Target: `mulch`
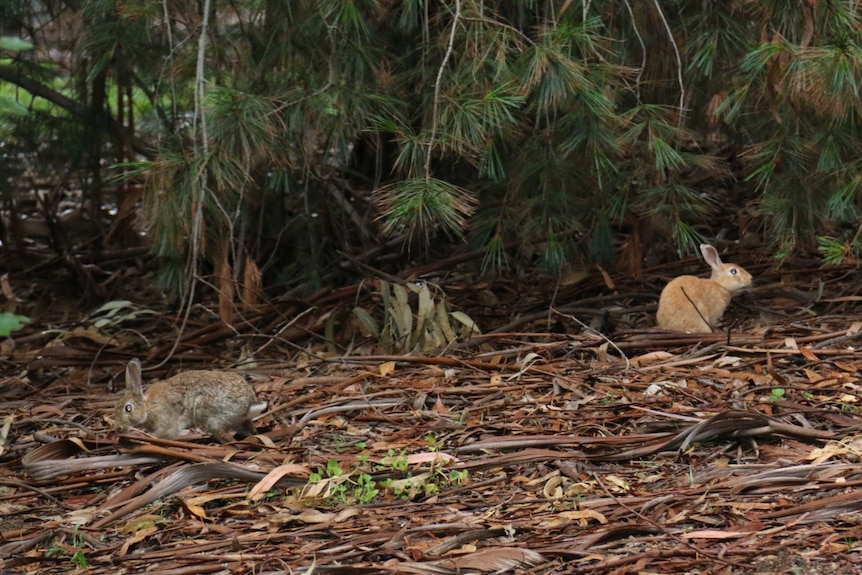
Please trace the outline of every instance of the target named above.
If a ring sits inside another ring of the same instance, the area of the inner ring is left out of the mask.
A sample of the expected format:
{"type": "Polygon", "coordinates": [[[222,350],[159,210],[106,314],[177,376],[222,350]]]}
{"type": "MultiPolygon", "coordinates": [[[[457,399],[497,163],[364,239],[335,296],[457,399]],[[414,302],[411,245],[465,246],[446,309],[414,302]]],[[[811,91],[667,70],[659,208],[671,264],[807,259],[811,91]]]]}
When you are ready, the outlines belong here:
{"type": "Polygon", "coordinates": [[[858,573],[862,535],[862,493],[859,341],[862,337],[857,271],[852,265],[826,268],[812,258],[790,262],[777,271],[769,261],[741,260],[758,278],[754,290],[736,297],[726,317],[727,331],[702,336],[657,331],[652,325],[657,295],[668,276],[700,269],[684,262],[631,279],[596,272],[565,286],[548,281],[488,280],[462,272],[426,276],[483,329],[481,335],[443,350],[386,354],[352,330],[327,331],[327,318],[358,304],[373,312],[380,302],[366,284],[273,302],[240,313],[227,325],[201,305],[181,330],[181,318],[145,313],[156,306],[121,307],[123,317],[64,313],[49,304],[3,351],[0,391],[0,568],[3,573],[453,573],[617,574],[630,573],[858,573]],[[114,403],[121,393],[123,368],[130,357],[142,357],[146,381],[195,367],[243,372],[269,407],[257,421],[258,435],[222,446],[196,429],[168,442],[135,433],[118,438],[110,426],[114,403]]]}

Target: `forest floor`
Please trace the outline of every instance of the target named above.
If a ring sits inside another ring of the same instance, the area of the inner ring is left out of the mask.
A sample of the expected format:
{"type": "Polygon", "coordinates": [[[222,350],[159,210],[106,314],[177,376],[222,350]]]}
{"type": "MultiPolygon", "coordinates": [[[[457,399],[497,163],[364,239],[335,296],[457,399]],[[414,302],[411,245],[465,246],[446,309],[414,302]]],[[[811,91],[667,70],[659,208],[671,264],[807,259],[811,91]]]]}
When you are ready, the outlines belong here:
{"type": "Polygon", "coordinates": [[[413,273],[434,287],[433,300],[474,319],[482,333],[448,349],[405,352],[378,347],[358,306],[382,324],[387,300],[378,281],[235,311],[229,324],[218,320],[217,306],[196,306],[184,327],[141,287],[152,280],[127,260],[115,262],[117,276],[132,294],[86,307],[63,291],[65,269],[45,266],[9,284],[33,322],[0,344],[0,573],[321,573],[740,574],[854,574],[862,563],[862,438],[859,273],[853,266],[823,268],[815,257],[788,262],[780,271],[744,252],[730,257],[754,273],[756,286],[734,300],[725,318],[728,331],[699,337],[653,329],[656,297],[667,278],[706,269],[693,260],[647,271],[640,280],[594,271],[563,287],[552,278],[491,280],[460,271],[413,273]],[[131,357],[142,358],[145,382],[193,367],[243,372],[269,407],[257,421],[258,436],[220,445],[198,430],[169,441],[133,434],[119,439],[112,429],[113,407],[122,391],[124,367],[131,357]]]}

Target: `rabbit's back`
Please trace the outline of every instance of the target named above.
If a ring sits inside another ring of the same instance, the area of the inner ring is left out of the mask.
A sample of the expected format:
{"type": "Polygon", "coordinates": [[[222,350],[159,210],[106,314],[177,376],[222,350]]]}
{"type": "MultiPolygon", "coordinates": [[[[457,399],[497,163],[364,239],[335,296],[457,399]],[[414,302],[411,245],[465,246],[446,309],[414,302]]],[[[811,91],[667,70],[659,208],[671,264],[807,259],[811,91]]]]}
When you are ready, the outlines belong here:
{"type": "Polygon", "coordinates": [[[711,280],[692,276],[680,276],[669,282],[661,293],[657,315],[657,323],[662,329],[695,333],[709,333],[721,318],[732,297],[731,291],[711,280]]]}
{"type": "Polygon", "coordinates": [[[217,371],[191,370],[152,384],[146,392],[150,426],[158,437],[175,437],[181,430],[193,427],[201,427],[221,441],[226,441],[230,431],[240,431],[246,434],[255,433],[249,415],[256,402],[255,392],[241,375],[217,371]]]}

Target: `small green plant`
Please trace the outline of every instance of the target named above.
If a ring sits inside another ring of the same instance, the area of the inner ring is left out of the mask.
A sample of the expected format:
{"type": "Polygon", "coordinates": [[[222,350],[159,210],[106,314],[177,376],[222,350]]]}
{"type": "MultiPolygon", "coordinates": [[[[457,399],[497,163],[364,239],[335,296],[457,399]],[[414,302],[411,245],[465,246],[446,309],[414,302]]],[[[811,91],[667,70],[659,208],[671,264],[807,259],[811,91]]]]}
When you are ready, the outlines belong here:
{"type": "Polygon", "coordinates": [[[468,470],[450,470],[449,475],[449,481],[455,486],[461,486],[465,484],[468,477],[468,470]]]}
{"type": "MultiPolygon", "coordinates": [[[[466,483],[469,473],[465,470],[445,469],[442,458],[438,458],[431,465],[430,469],[414,474],[408,471],[403,479],[388,479],[381,482],[381,486],[398,498],[409,500],[421,495],[425,497],[429,497],[439,494],[444,488],[461,486],[466,483]]],[[[384,458],[383,463],[388,464],[389,468],[401,472],[406,471],[408,461],[406,455],[403,451],[397,456],[390,450],[389,458],[384,458]]]]}
{"type": "Polygon", "coordinates": [[[70,562],[75,564],[79,569],[86,569],[88,566],[87,562],[86,557],[82,549],[77,549],[70,559],[70,562]]]}
{"type": "Polygon", "coordinates": [[[772,388],[770,397],[768,401],[773,402],[780,400],[784,398],[786,394],[786,390],[783,388],[772,388]]]}
{"type": "Polygon", "coordinates": [[[30,318],[24,316],[6,312],[0,313],[0,337],[6,337],[10,336],[12,332],[18,330],[26,323],[30,323],[30,318]]]}
{"type": "Polygon", "coordinates": [[[382,459],[382,465],[386,468],[396,471],[405,472],[408,468],[409,462],[406,453],[406,449],[402,449],[397,455],[394,449],[388,449],[388,455],[382,459]]]}
{"type": "Polygon", "coordinates": [[[309,475],[309,480],[304,492],[311,498],[322,498],[335,504],[370,503],[379,494],[379,490],[372,476],[366,473],[361,473],[359,467],[354,468],[349,472],[345,473],[336,460],[329,460],[325,469],[319,469],[309,475]]]}
{"type": "Polygon", "coordinates": [[[391,479],[387,479],[381,482],[381,486],[398,498],[406,501],[412,499],[417,495],[422,484],[421,478],[416,478],[409,474],[406,478],[398,480],[391,479]]]}
{"type": "Polygon", "coordinates": [[[441,442],[437,438],[430,434],[424,437],[424,441],[428,444],[428,450],[432,452],[437,452],[442,446],[441,442]]]}
{"type": "Polygon", "coordinates": [[[331,460],[327,462],[326,473],[326,477],[336,477],[342,475],[344,471],[340,467],[339,463],[335,460],[331,460]]]}
{"type": "Polygon", "coordinates": [[[56,544],[50,548],[45,553],[45,557],[50,557],[62,555],[69,555],[69,562],[74,564],[79,569],[84,569],[88,568],[87,557],[86,559],[85,548],[88,545],[84,539],[78,531],[77,524],[72,531],[72,538],[71,545],[56,544]]]}
{"type": "Polygon", "coordinates": [[[379,493],[379,490],[376,483],[370,475],[366,473],[358,475],[356,482],[356,486],[353,491],[353,495],[359,503],[365,504],[374,500],[379,493]]]}

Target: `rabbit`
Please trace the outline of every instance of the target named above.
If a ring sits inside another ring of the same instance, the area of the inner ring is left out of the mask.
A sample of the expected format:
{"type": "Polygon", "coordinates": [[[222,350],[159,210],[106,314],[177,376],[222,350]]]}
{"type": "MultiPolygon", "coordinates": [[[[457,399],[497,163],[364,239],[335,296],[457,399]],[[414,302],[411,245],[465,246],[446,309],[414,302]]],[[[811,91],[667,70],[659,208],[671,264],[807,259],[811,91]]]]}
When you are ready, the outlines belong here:
{"type": "Polygon", "coordinates": [[[232,431],[243,437],[256,433],[252,419],[261,413],[267,406],[266,402],[257,402],[254,390],[240,375],[217,371],[193,370],[182,372],[168,379],[155,382],[144,393],[142,389],[141,364],[137,358],[133,358],[126,367],[126,392],[115,407],[114,426],[118,433],[126,433],[133,427],[138,427],[158,438],[171,439],[189,427],[200,427],[205,429],[217,440],[222,443],[232,441],[232,431]]]}
{"type": "Polygon", "coordinates": [[[734,263],[723,264],[714,246],[701,243],[700,248],[704,258],[712,269],[712,276],[708,279],[687,275],[678,277],[669,282],[661,293],[657,315],[657,322],[659,327],[666,330],[700,333],[712,332],[736,292],[751,286],[752,278],[749,272],[734,263]]]}

